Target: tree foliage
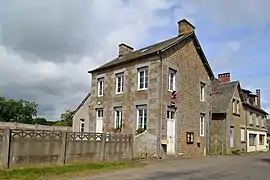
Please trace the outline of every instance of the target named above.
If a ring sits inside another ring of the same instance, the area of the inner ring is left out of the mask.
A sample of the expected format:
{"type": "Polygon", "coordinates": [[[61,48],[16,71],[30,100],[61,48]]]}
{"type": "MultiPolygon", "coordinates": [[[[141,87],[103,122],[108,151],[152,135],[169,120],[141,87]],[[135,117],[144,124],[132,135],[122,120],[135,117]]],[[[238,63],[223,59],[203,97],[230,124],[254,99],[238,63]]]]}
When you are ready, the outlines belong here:
{"type": "Polygon", "coordinates": [[[63,126],[72,126],[73,118],[73,111],[69,110],[67,110],[61,114],[60,119],[61,119],[60,122],[55,123],[63,126]]]}
{"type": "Polygon", "coordinates": [[[15,122],[32,124],[33,118],[34,117],[36,116],[38,111],[37,110],[38,105],[34,102],[30,102],[22,100],[23,99],[17,100],[11,99],[7,99],[4,97],[0,96],[0,121],[7,122],[15,122]]]}

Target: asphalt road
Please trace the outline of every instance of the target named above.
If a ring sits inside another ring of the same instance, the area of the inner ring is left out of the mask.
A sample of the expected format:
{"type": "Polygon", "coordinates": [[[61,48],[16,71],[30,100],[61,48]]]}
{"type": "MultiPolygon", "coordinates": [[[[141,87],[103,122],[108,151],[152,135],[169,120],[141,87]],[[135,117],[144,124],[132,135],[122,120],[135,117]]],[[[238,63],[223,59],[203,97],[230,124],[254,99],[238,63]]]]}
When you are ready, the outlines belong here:
{"type": "Polygon", "coordinates": [[[235,156],[217,157],[208,157],[197,160],[194,159],[190,160],[185,160],[177,158],[172,160],[162,160],[154,162],[149,163],[146,167],[142,168],[123,170],[93,175],[84,177],[74,178],[70,178],[76,180],[270,180],[270,154],[266,153],[256,155],[235,156]]]}

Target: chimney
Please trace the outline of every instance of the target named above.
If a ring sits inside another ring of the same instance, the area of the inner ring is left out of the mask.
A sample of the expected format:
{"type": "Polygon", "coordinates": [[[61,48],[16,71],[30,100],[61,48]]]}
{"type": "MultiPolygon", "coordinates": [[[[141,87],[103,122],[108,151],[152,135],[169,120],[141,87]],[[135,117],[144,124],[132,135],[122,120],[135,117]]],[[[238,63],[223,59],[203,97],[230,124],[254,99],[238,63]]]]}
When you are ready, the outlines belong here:
{"type": "Polygon", "coordinates": [[[223,74],[218,74],[218,79],[223,83],[230,82],[230,73],[221,73],[223,74]]]}
{"type": "Polygon", "coordinates": [[[260,109],[261,108],[261,104],[260,95],[260,89],[258,89],[256,90],[257,100],[257,105],[260,109]]]}
{"type": "Polygon", "coordinates": [[[123,43],[122,42],[119,46],[119,54],[118,54],[120,58],[120,56],[124,56],[124,55],[129,53],[133,51],[133,48],[130,46],[123,43]]]}
{"type": "Polygon", "coordinates": [[[190,22],[185,19],[183,19],[179,21],[178,24],[178,35],[182,35],[190,33],[194,31],[195,30],[195,26],[193,26],[190,22]]]}

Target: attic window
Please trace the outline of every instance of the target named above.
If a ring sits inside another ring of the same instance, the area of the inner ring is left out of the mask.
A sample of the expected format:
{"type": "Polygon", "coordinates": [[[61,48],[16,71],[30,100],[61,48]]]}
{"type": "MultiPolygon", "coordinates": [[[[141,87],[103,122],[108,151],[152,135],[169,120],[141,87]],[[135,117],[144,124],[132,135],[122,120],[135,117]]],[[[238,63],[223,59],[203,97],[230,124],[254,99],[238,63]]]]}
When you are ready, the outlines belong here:
{"type": "Polygon", "coordinates": [[[148,48],[141,50],[141,52],[144,52],[148,50],[148,48]]]}

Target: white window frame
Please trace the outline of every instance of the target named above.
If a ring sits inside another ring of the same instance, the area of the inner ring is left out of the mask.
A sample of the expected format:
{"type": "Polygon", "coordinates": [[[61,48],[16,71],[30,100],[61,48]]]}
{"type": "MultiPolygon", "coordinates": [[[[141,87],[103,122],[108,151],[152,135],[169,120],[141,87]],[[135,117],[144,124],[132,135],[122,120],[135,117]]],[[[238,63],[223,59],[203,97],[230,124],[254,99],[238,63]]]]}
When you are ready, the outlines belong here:
{"type": "Polygon", "coordinates": [[[116,107],[115,110],[115,118],[114,127],[117,128],[121,127],[122,129],[123,122],[122,111],[122,107],[116,107]],[[118,124],[121,126],[117,127],[117,125],[118,124]],[[118,117],[119,114],[119,119],[118,117]],[[117,122],[118,121],[120,122],[117,122]]]}
{"type": "Polygon", "coordinates": [[[245,142],[245,128],[242,128],[241,126],[241,142],[245,142]]]}
{"type": "Polygon", "coordinates": [[[200,101],[205,101],[205,88],[206,84],[202,82],[200,82],[200,101]]]}
{"type": "Polygon", "coordinates": [[[147,109],[147,105],[138,105],[137,108],[137,125],[136,129],[140,128],[140,127],[145,129],[145,130],[147,129],[148,117],[147,109]],[[142,121],[141,126],[139,126],[140,116],[140,111],[142,111],[142,121]]]}
{"type": "Polygon", "coordinates": [[[238,112],[236,112],[239,116],[240,114],[240,101],[236,100],[236,111],[238,112]]]}
{"type": "Polygon", "coordinates": [[[85,123],[84,119],[80,119],[80,127],[79,132],[86,132],[85,131],[85,123]],[[82,130],[83,128],[83,131],[82,130]]]}
{"type": "Polygon", "coordinates": [[[252,112],[249,112],[249,124],[252,125],[253,125],[254,121],[253,114],[252,112]]]}
{"type": "Polygon", "coordinates": [[[100,97],[104,95],[104,77],[100,78],[98,78],[98,97],[100,97]]]}
{"type": "Polygon", "coordinates": [[[168,90],[172,92],[175,91],[176,91],[176,70],[174,70],[170,68],[169,67],[168,82],[168,90]]]}
{"type": "Polygon", "coordinates": [[[262,117],[261,122],[261,126],[264,127],[264,123],[265,119],[266,118],[262,117]]]}
{"type": "Polygon", "coordinates": [[[200,128],[200,136],[203,136],[201,137],[205,136],[205,114],[201,113],[200,116],[200,124],[199,122],[200,128]]]}
{"type": "Polygon", "coordinates": [[[124,73],[123,72],[121,73],[116,74],[116,94],[120,94],[123,93],[124,89],[124,73]]]}
{"type": "Polygon", "coordinates": [[[149,84],[148,77],[148,67],[141,67],[143,68],[138,68],[138,90],[145,90],[147,89],[149,84]],[[141,72],[143,72],[143,82],[142,80],[143,87],[140,87],[141,83],[141,72]]]}
{"type": "Polygon", "coordinates": [[[175,112],[176,112],[175,108],[168,107],[167,112],[167,119],[171,120],[175,120],[175,112]]]}

